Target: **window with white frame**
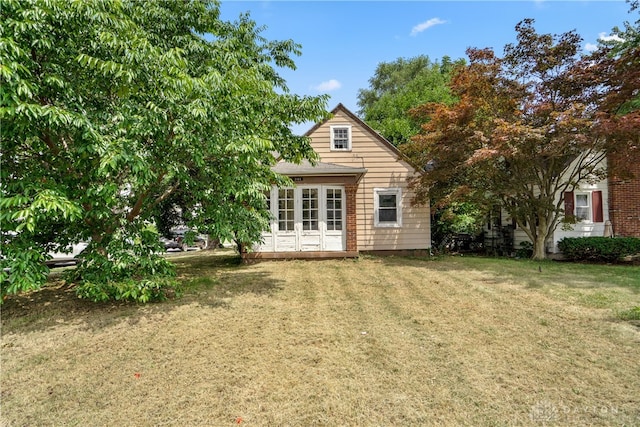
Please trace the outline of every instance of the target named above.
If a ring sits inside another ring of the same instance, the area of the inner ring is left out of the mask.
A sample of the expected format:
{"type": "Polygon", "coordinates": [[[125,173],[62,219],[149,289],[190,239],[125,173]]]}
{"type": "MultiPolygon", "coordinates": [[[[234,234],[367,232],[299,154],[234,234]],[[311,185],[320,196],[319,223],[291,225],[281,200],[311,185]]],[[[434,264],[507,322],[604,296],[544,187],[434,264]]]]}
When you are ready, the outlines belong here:
{"type": "Polygon", "coordinates": [[[286,189],[278,189],[278,231],[294,231],[295,222],[294,221],[294,189],[290,188],[286,189]]]}
{"type": "Polygon", "coordinates": [[[583,221],[591,221],[591,214],[590,193],[575,193],[575,215],[576,219],[583,221]]]}
{"type": "Polygon", "coordinates": [[[374,227],[402,227],[402,214],[401,203],[402,193],[400,188],[374,188],[374,227]]]}
{"type": "Polygon", "coordinates": [[[346,151],[351,151],[351,126],[345,125],[335,125],[331,127],[331,150],[346,151]]]}
{"type": "Polygon", "coordinates": [[[306,189],[302,189],[302,222],[303,230],[308,231],[317,231],[319,228],[319,196],[317,188],[312,188],[306,189]]]}
{"type": "Polygon", "coordinates": [[[337,231],[342,230],[342,224],[343,220],[342,215],[342,189],[326,189],[326,226],[328,231],[337,231]]]}

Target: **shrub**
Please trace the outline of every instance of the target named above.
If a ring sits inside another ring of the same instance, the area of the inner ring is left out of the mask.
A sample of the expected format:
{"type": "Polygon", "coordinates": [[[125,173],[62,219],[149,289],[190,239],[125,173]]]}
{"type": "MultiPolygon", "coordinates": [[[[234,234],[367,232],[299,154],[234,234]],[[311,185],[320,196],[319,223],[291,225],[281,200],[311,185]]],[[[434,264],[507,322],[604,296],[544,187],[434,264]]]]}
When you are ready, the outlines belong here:
{"type": "Polygon", "coordinates": [[[461,235],[468,236],[468,239],[464,239],[467,244],[472,243],[473,237],[481,233],[485,218],[484,212],[472,203],[466,202],[459,203],[455,202],[445,206],[432,206],[433,217],[432,224],[432,238],[433,248],[438,251],[457,250],[462,242],[459,238],[461,235]]]}
{"type": "Polygon", "coordinates": [[[581,238],[564,238],[558,242],[558,247],[568,260],[580,260],[604,262],[612,262],[617,261],[626,256],[633,255],[640,253],[640,238],[624,237],[617,238],[599,237],[585,237],[581,238]]]}
{"type": "Polygon", "coordinates": [[[90,282],[84,282],[76,287],[76,295],[81,298],[90,300],[94,302],[105,302],[111,300],[126,300],[143,303],[165,300],[176,293],[176,281],[170,278],[155,278],[152,280],[127,280],[119,282],[94,283],[90,282]]]}
{"type": "Polygon", "coordinates": [[[532,242],[524,241],[520,243],[520,248],[516,250],[515,255],[518,258],[531,258],[533,254],[533,246],[532,242]]]}
{"type": "Polygon", "coordinates": [[[161,256],[162,249],[157,234],[152,230],[144,229],[137,232],[125,233],[123,229],[114,234],[111,239],[98,250],[90,250],[80,256],[81,262],[76,269],[68,272],[65,277],[67,281],[79,283],[75,290],[78,297],[100,302],[111,300],[126,300],[144,303],[154,301],[161,301],[176,295],[178,283],[175,278],[175,267],[166,259],[161,256]]]}

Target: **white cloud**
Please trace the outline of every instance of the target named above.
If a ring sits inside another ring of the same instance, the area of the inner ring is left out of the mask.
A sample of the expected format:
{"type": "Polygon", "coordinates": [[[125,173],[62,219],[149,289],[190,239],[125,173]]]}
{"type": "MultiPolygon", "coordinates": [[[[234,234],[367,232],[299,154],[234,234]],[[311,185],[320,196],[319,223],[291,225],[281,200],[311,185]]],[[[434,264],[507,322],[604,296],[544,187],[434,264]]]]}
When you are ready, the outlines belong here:
{"type": "Polygon", "coordinates": [[[590,43],[586,43],[585,48],[583,48],[587,51],[592,52],[598,49],[598,45],[596,44],[590,43]]]}
{"type": "Polygon", "coordinates": [[[420,33],[436,25],[443,24],[447,22],[438,18],[433,18],[428,20],[413,27],[411,32],[411,36],[415,36],[420,33]]]}
{"type": "MultiPolygon", "coordinates": [[[[598,40],[604,42],[608,42],[612,41],[619,42],[624,42],[624,39],[621,38],[617,35],[609,35],[608,36],[606,32],[601,32],[600,34],[599,32],[598,40]]],[[[593,43],[586,43],[584,49],[587,51],[592,52],[598,49],[600,45],[593,43]]]]}
{"type": "Polygon", "coordinates": [[[609,35],[607,36],[605,32],[601,32],[600,34],[599,32],[599,40],[606,41],[604,42],[611,41],[621,42],[625,41],[617,35],[609,35]]]}
{"type": "Polygon", "coordinates": [[[316,86],[312,86],[311,88],[319,92],[328,92],[333,91],[339,89],[342,85],[339,81],[334,79],[329,79],[331,80],[325,81],[316,86]]]}

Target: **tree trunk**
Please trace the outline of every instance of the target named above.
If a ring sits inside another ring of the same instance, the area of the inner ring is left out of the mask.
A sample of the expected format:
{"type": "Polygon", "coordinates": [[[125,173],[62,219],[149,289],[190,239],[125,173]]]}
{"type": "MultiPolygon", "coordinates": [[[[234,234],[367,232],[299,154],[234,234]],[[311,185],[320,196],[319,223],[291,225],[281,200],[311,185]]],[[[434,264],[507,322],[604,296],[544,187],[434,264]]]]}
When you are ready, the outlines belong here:
{"type": "Polygon", "coordinates": [[[541,260],[546,259],[546,236],[544,235],[538,234],[533,242],[533,254],[532,259],[537,260],[541,260]]]}

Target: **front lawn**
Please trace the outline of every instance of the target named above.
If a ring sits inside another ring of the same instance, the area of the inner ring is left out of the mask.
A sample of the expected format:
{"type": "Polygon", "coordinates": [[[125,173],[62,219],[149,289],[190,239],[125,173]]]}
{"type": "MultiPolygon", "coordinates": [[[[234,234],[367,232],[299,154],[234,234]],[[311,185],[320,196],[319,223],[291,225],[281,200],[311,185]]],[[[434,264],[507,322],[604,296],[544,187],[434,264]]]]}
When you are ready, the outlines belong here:
{"type": "Polygon", "coordinates": [[[229,253],[202,252],[174,257],[186,290],[182,298],[157,305],[94,304],[80,300],[53,275],[48,289],[8,299],[2,307],[1,425],[79,425],[270,426],[355,425],[362,426],[403,425],[640,425],[640,324],[619,314],[640,305],[640,269],[634,267],[522,261],[455,256],[437,259],[363,257],[359,260],[283,261],[239,266],[229,253]]]}

